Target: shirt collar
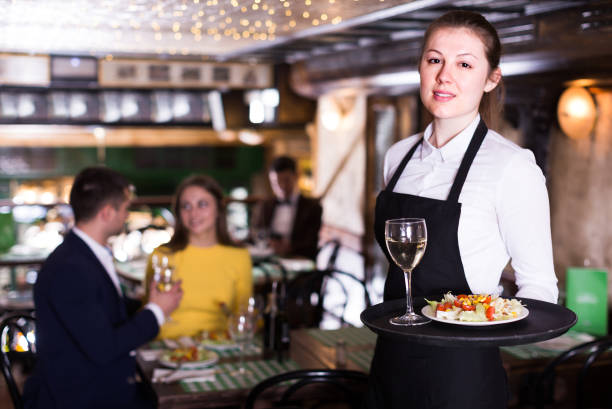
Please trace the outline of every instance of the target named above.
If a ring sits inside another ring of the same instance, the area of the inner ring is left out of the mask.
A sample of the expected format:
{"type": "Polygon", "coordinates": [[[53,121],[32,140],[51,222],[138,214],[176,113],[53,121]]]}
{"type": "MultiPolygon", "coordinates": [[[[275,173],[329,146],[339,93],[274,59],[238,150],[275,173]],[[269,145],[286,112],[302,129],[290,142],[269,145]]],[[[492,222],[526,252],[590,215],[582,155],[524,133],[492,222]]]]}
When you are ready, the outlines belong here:
{"type": "Polygon", "coordinates": [[[102,245],[88,235],[83,231],[76,227],[73,227],[72,230],[74,233],[84,241],[96,256],[100,260],[108,259],[112,260],[113,256],[108,247],[102,245]]]}
{"type": "Polygon", "coordinates": [[[478,114],[471,123],[442,147],[438,148],[434,147],[429,141],[433,131],[433,123],[430,123],[427,127],[424,133],[424,139],[421,150],[421,159],[424,159],[433,154],[437,155],[442,161],[446,161],[451,160],[457,157],[463,157],[463,156],[480,121],[480,115],[478,114]]]}

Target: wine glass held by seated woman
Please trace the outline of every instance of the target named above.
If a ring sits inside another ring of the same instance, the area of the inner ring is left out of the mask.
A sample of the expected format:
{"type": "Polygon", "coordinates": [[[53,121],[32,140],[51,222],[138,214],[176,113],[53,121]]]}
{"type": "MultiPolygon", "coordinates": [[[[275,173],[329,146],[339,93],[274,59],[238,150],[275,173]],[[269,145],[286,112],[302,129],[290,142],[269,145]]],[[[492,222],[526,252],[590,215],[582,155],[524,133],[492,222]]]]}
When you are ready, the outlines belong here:
{"type": "Polygon", "coordinates": [[[153,252],[147,266],[147,283],[154,279],[155,271],[153,260],[161,260],[164,254],[170,253],[173,266],[173,280],[181,280],[184,294],[180,306],[171,314],[171,320],[161,327],[159,338],[174,338],[182,336],[196,336],[204,332],[227,332],[227,312],[237,312],[240,305],[245,303],[252,294],[252,268],[250,256],[247,250],[236,245],[228,233],[226,222],[226,215],[221,187],[211,178],[204,175],[195,175],[184,180],[178,187],[174,197],[173,208],[176,220],[174,233],[170,241],[153,252]]]}
{"type": "MultiPolygon", "coordinates": [[[[556,302],[558,293],[553,265],[548,197],[544,178],[530,151],[519,147],[486,126],[491,125],[496,103],[501,104],[500,42],[495,28],[480,14],[457,10],[445,14],[433,21],[426,31],[418,64],[421,102],[434,118],[424,132],[406,138],[391,146],[384,159],[385,188],[377,196],[375,219],[376,239],[390,261],[384,292],[384,301],[404,298],[406,294],[403,272],[391,259],[385,244],[385,220],[401,218],[424,218],[427,225],[427,247],[420,262],[412,272],[412,289],[414,297],[435,296],[450,291],[456,294],[497,293],[502,271],[511,258],[518,288],[517,296],[556,302]]],[[[489,409],[507,407],[507,385],[498,347],[458,348],[451,346],[431,346],[403,339],[379,337],[371,367],[369,387],[365,406],[369,408],[436,409],[452,408],[489,409]]]]}

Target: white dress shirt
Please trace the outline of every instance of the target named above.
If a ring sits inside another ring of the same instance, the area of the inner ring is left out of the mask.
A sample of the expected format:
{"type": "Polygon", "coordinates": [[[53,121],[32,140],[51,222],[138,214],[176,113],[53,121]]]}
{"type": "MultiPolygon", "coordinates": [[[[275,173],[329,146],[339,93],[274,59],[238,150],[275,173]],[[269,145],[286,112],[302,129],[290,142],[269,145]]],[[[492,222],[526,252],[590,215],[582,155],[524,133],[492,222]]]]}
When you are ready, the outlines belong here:
{"type": "MultiPolygon", "coordinates": [[[[468,285],[473,293],[494,293],[498,287],[502,271],[511,258],[518,290],[516,296],[537,299],[556,303],[558,295],[557,282],[553,262],[548,195],[543,174],[535,162],[532,152],[519,147],[496,132],[489,130],[473,162],[458,200],[462,204],[458,230],[458,245],[468,285]]],[[[429,142],[432,132],[432,123],[422,133],[411,136],[396,143],[387,152],[384,162],[384,180],[387,185],[400,162],[413,145],[424,135],[424,140],[408,163],[394,188],[395,192],[442,200],[446,200],[459,166],[480,119],[478,115],[469,126],[439,149],[429,142]]],[[[428,237],[429,242],[436,241],[436,237],[428,237]]]]}
{"type": "MultiPolygon", "coordinates": [[[[72,231],[86,243],[103,266],[116,289],[120,297],[123,297],[123,293],[120,285],[119,278],[116,271],[112,254],[109,248],[105,247],[89,236],[84,232],[76,227],[72,227],[72,231]]],[[[160,327],[163,324],[165,319],[164,314],[160,307],[156,303],[148,302],[144,308],[151,310],[155,316],[160,327]]]]}
{"type": "Polygon", "coordinates": [[[271,232],[281,235],[284,238],[289,238],[291,234],[296,210],[299,193],[294,193],[286,203],[278,203],[275,207],[271,222],[270,228],[271,232]]]}

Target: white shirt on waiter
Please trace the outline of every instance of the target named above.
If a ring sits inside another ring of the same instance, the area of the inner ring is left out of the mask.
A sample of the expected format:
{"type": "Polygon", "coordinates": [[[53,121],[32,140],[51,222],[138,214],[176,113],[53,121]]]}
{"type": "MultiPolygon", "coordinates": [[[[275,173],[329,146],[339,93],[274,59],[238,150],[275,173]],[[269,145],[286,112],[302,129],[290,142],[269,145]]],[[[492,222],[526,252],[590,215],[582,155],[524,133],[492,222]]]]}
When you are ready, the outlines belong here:
{"type": "Polygon", "coordinates": [[[286,202],[278,203],[275,207],[271,222],[270,228],[271,232],[279,235],[285,238],[290,238],[293,227],[294,220],[297,207],[297,203],[299,194],[295,192],[286,202]]]}
{"type": "MultiPolygon", "coordinates": [[[[494,131],[489,130],[470,169],[458,200],[462,205],[458,231],[458,245],[468,285],[473,293],[491,293],[496,291],[503,269],[511,258],[518,289],[517,296],[538,299],[555,303],[558,297],[557,280],[554,270],[550,225],[549,203],[544,177],[530,150],[521,148],[494,131]]],[[[432,132],[432,123],[422,133],[411,136],[396,143],[388,150],[384,162],[384,180],[387,185],[400,162],[413,145],[424,135],[424,140],[408,163],[394,188],[394,192],[442,200],[446,200],[459,166],[480,119],[479,114],[466,128],[442,147],[437,149],[429,142],[432,132]]]]}

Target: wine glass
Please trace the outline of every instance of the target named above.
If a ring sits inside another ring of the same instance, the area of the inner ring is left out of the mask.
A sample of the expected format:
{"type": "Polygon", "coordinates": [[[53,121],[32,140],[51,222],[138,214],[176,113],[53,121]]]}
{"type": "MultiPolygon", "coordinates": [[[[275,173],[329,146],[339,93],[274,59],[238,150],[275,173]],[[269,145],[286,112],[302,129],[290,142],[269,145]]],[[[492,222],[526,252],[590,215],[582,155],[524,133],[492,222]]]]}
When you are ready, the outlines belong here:
{"type": "Polygon", "coordinates": [[[174,282],[174,266],[172,254],[170,251],[163,249],[158,249],[152,254],[153,279],[157,284],[159,291],[165,292],[170,290],[174,282]]]}
{"type": "Polygon", "coordinates": [[[252,373],[244,367],[244,355],[245,347],[254,339],[255,324],[253,315],[246,310],[231,315],[228,320],[228,328],[231,338],[239,347],[239,365],[238,369],[232,372],[231,375],[236,376],[244,376],[249,375],[252,373]]]}
{"type": "Polygon", "coordinates": [[[265,228],[259,228],[255,230],[254,240],[255,242],[255,246],[259,251],[263,252],[269,249],[270,245],[269,240],[269,230],[265,228]]]}
{"type": "MultiPolygon", "coordinates": [[[[163,248],[161,248],[155,251],[152,256],[153,275],[153,279],[157,284],[158,291],[165,292],[170,291],[175,282],[175,269],[173,255],[170,251],[163,248]]],[[[176,322],[169,316],[166,319],[166,323],[176,322]]]]}
{"type": "Polygon", "coordinates": [[[402,218],[398,219],[390,219],[385,222],[385,237],[387,248],[393,260],[404,273],[406,289],[406,312],[403,316],[394,317],[389,320],[390,324],[411,326],[424,324],[431,321],[427,318],[419,315],[414,312],[412,302],[412,292],[411,288],[412,274],[413,269],[417,266],[425,252],[427,240],[427,230],[425,220],[421,218],[402,218]]]}

